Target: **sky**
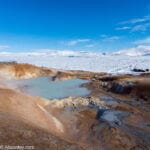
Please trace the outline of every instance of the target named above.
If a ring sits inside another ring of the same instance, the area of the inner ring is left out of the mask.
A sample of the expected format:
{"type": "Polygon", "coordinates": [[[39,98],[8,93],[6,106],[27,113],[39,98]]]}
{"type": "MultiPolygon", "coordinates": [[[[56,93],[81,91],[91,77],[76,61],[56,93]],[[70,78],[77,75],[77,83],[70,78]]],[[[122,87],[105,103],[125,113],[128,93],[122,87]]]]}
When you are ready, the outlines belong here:
{"type": "Polygon", "coordinates": [[[43,50],[66,50],[99,51],[106,52],[119,50],[137,46],[140,45],[150,45],[150,0],[0,0],[0,51],[10,51],[15,52],[43,50]]]}

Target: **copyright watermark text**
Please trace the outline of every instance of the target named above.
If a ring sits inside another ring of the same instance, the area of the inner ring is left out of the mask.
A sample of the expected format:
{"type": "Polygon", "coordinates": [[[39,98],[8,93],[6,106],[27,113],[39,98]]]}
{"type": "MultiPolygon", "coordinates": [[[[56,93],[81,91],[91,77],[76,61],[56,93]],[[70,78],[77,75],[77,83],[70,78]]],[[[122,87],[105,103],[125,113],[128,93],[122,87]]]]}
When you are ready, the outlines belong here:
{"type": "Polygon", "coordinates": [[[13,145],[0,145],[0,150],[34,150],[35,148],[34,146],[30,146],[24,145],[26,146],[17,145],[11,146],[13,145]]]}

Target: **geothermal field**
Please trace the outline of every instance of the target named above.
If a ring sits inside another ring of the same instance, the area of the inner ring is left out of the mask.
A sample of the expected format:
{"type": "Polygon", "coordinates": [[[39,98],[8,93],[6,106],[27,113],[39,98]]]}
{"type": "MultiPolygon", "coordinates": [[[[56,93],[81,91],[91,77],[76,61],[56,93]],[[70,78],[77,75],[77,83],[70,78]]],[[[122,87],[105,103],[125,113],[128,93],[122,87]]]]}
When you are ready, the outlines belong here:
{"type": "Polygon", "coordinates": [[[30,64],[11,62],[2,62],[0,65],[0,141],[3,145],[14,146],[13,148],[17,149],[16,145],[21,149],[27,149],[45,150],[50,149],[55,150],[74,150],[78,149],[95,150],[114,150],[118,149],[123,150],[135,149],[140,150],[148,150],[150,146],[150,74],[147,72],[141,72],[130,74],[112,74],[105,72],[95,72],[75,70],[68,70],[52,69],[44,67],[40,67],[30,64]]]}

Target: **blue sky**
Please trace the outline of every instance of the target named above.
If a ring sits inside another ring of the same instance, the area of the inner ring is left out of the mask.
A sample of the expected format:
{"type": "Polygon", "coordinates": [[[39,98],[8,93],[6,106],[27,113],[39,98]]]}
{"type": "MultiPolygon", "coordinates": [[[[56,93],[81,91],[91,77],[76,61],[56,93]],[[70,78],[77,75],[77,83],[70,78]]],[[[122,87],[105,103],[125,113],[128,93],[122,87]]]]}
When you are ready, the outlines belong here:
{"type": "Polygon", "coordinates": [[[81,50],[104,51],[110,51],[123,49],[140,45],[150,45],[150,0],[0,0],[0,51],[29,51],[50,49],[59,50],[81,50]]]}

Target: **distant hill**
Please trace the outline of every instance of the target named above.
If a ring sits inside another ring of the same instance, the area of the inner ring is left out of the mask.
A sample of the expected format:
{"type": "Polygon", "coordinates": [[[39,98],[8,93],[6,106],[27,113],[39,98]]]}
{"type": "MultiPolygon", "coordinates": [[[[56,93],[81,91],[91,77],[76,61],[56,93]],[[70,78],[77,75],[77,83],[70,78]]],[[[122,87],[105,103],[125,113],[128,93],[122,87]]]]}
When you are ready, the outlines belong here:
{"type": "Polygon", "coordinates": [[[145,46],[141,45],[139,46],[127,49],[125,49],[112,53],[115,55],[121,55],[136,56],[146,56],[150,55],[150,46],[145,46]]]}

